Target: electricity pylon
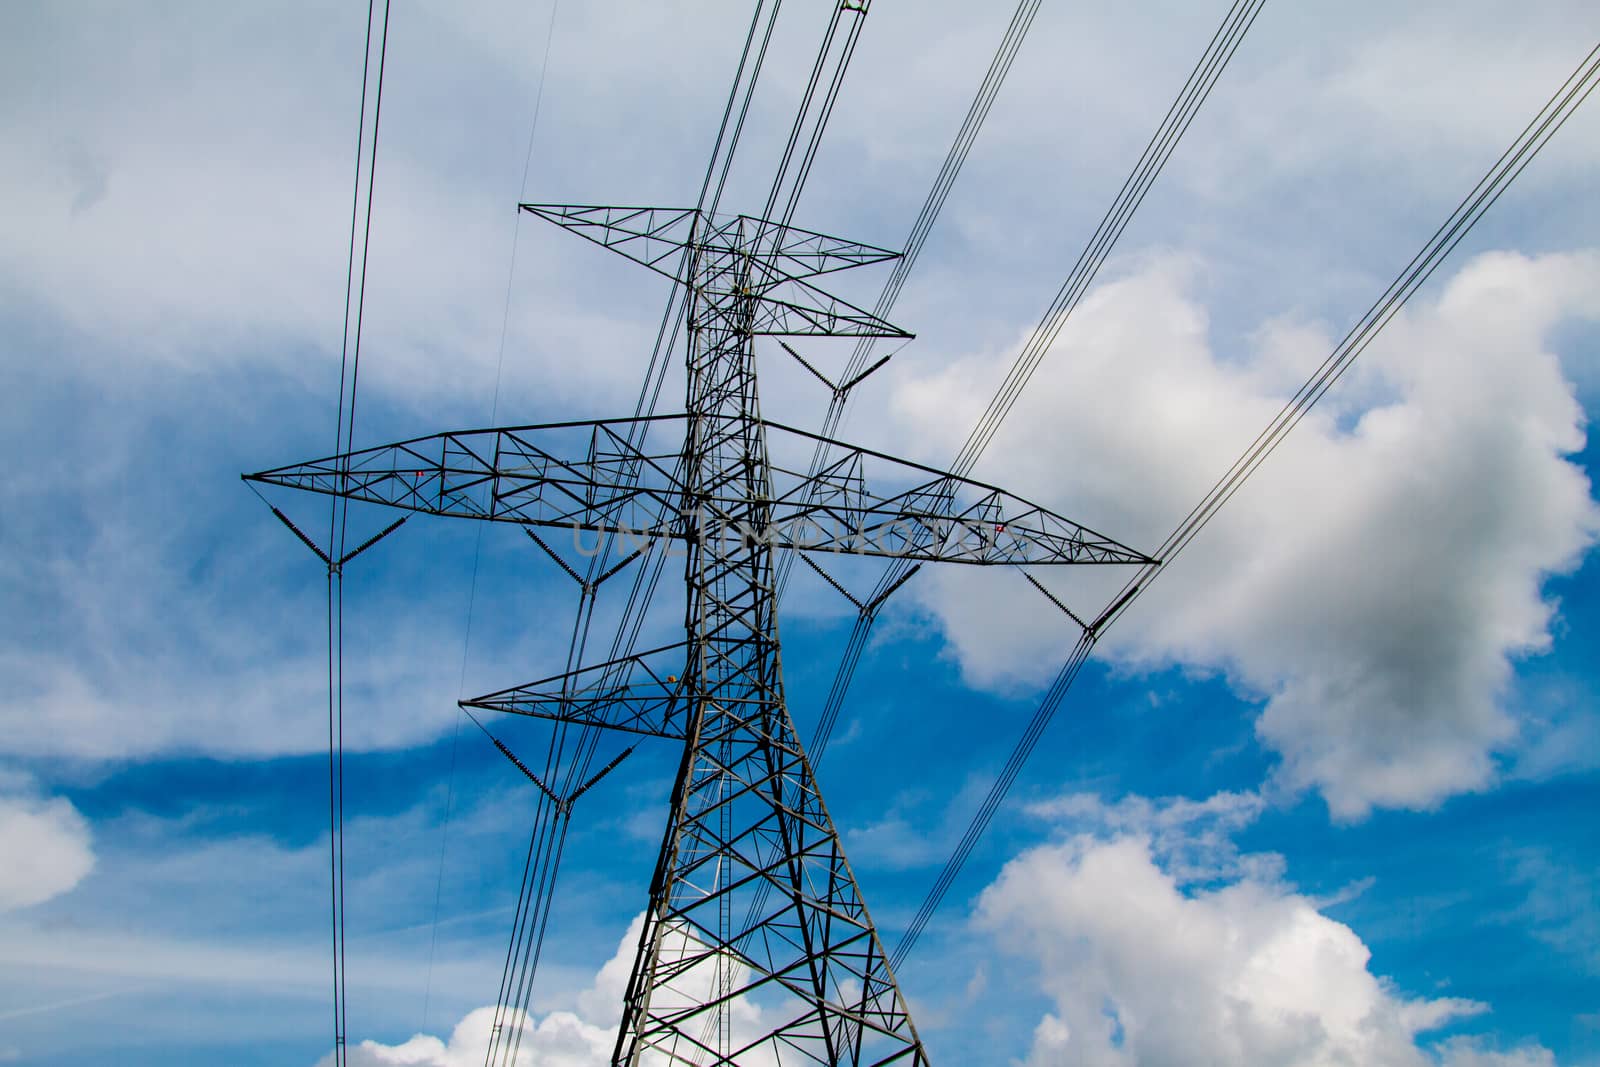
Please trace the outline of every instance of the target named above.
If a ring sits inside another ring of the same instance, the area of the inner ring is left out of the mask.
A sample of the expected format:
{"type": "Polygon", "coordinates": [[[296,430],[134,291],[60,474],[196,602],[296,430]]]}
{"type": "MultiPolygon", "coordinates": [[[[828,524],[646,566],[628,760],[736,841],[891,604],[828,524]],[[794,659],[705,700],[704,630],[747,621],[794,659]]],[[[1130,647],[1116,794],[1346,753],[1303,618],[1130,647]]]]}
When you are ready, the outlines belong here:
{"type": "Polygon", "coordinates": [[[767,422],[759,412],[754,337],[909,337],[903,331],[817,287],[809,278],[894,258],[898,254],[749,216],[721,217],[694,210],[523,204],[522,208],[657,271],[687,288],[687,398],[683,414],[444,433],[261,472],[251,480],[426,513],[669,541],[685,551],[685,641],[462,702],[471,706],[674,739],[684,746],[613,1057],[617,1065],[925,1064],[927,1059],[785,703],[776,612],[775,552],[848,553],[975,565],[1146,564],[1147,556],[992,486],[767,422]],[[815,474],[774,464],[768,445],[778,438],[813,450],[815,474]],[[681,435],[672,447],[644,450],[645,424],[681,435]],[[868,469],[890,489],[869,489],[868,469]]]}

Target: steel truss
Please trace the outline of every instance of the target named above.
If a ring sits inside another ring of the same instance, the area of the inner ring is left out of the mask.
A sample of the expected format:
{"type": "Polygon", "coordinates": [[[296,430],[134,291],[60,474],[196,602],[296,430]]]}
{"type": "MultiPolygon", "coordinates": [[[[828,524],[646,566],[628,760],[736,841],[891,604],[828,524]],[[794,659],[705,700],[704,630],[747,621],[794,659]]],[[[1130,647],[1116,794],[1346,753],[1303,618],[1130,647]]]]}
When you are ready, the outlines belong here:
{"type": "Polygon", "coordinates": [[[747,216],[715,217],[697,210],[525,204],[523,209],[666,275],[687,288],[688,383],[685,413],[648,420],[674,432],[676,444],[650,453],[635,445],[639,420],[612,420],[444,433],[261,472],[255,481],[439,515],[668,540],[685,555],[686,641],[463,702],[470,706],[681,740],[683,752],[613,1058],[618,1065],[927,1064],[923,1049],[785,704],[774,582],[776,551],[846,552],[975,565],[1147,564],[1149,557],[993,486],[766,422],[760,416],[753,342],[755,336],[907,337],[899,328],[818,288],[806,278],[894,258],[897,253],[747,216]],[[773,445],[825,456],[816,473],[772,459],[773,445]],[[888,488],[869,491],[868,470],[888,488]]]}
{"type": "Polygon", "coordinates": [[[640,542],[757,539],[787,549],[976,564],[1143,564],[1143,554],[997,487],[753,417],[751,430],[771,443],[821,445],[828,459],[815,474],[768,460],[767,505],[758,516],[747,513],[742,485],[729,481],[697,486],[691,480],[685,443],[649,453],[629,442],[638,423],[651,423],[685,435],[696,425],[693,414],[565,423],[443,433],[261,472],[252,480],[438,515],[624,535],[640,542]],[[876,492],[868,487],[880,481],[895,488],[876,492]]]}

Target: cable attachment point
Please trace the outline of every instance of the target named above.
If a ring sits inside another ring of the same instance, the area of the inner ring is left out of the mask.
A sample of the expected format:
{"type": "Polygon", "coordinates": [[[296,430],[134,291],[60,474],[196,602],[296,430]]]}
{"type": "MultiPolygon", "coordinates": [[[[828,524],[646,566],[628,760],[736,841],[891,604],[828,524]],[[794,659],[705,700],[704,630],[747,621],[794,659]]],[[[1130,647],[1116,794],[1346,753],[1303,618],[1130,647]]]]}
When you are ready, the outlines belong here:
{"type": "Polygon", "coordinates": [[[1137,583],[1128,589],[1110,606],[1100,615],[1088,629],[1091,634],[1097,636],[1100,629],[1126,605],[1140,591],[1141,585],[1137,583]]]}
{"type": "Polygon", "coordinates": [[[347,563],[392,533],[405,523],[410,516],[401,517],[379,532],[371,537],[343,556],[337,563],[340,568],[347,563]]]}
{"type": "Polygon", "coordinates": [[[832,587],[847,599],[857,608],[858,612],[866,613],[868,609],[862,602],[855,597],[840,583],[830,575],[806,553],[802,552],[798,556],[803,562],[820,576],[832,587]]]}
{"type": "Polygon", "coordinates": [[[271,512],[308,548],[320,559],[325,563],[332,573],[338,568],[329,555],[325,552],[289,518],[276,506],[269,505],[271,512]]]}
{"type": "Polygon", "coordinates": [[[409,516],[403,516],[335,561],[293,522],[288,516],[275,506],[269,504],[270,511],[308,548],[326,565],[330,574],[337,575],[341,574],[344,565],[393,532],[406,522],[409,516]]]}
{"type": "Polygon", "coordinates": [[[865,615],[873,617],[891,595],[912,578],[921,569],[922,563],[916,563],[902,575],[876,596],[862,609],[865,615]]]}
{"type": "Polygon", "coordinates": [[[565,818],[570,818],[572,808],[576,801],[613,770],[634,751],[634,746],[628,747],[568,796],[563,799],[516,756],[505,743],[493,734],[465,705],[461,705],[463,711],[494,745],[556,808],[557,812],[565,818]]]}
{"type": "Polygon", "coordinates": [[[1023,571],[1023,576],[1054,605],[1075,622],[1085,634],[1092,635],[1103,620],[1104,616],[1093,625],[1087,623],[1068,607],[1030,573],[1023,571]]]}
{"type": "Polygon", "coordinates": [[[780,339],[778,343],[783,349],[829,389],[834,399],[840,401],[844,400],[851,389],[887,363],[893,356],[893,352],[885,355],[871,365],[842,384],[837,384],[822,373],[791,346],[780,339]]]}
{"type": "Polygon", "coordinates": [[[569,576],[577,583],[583,596],[592,596],[604,582],[618,573],[653,546],[653,542],[648,541],[635,549],[610,568],[591,581],[583,577],[530,528],[524,527],[524,532],[569,576]]]}

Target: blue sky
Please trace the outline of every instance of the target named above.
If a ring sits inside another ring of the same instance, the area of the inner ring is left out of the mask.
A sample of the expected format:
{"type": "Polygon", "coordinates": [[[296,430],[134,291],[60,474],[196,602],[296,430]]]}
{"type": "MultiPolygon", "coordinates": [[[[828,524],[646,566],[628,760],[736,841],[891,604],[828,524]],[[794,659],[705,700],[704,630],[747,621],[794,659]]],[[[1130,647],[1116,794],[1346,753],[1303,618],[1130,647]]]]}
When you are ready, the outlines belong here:
{"type": "MultiPolygon", "coordinates": [[[[1590,102],[1317,411],[1100,647],[900,978],[937,1063],[1531,1065],[1600,1063],[1600,713],[1592,651],[1600,613],[1592,417],[1600,407],[1599,113],[1590,102]]],[[[316,1063],[329,1051],[321,574],[236,476],[326,452],[331,436],[363,10],[190,4],[150,14],[65,3],[27,9],[0,47],[0,194],[0,330],[7,373],[0,672],[0,1063],[316,1063]]],[[[1389,281],[1597,39],[1600,16],[1581,3],[1269,6],[977,472],[1142,548],[1157,544],[1389,281]]],[[[517,532],[416,518],[351,569],[347,607],[350,1025],[364,1064],[474,1062],[475,1013],[494,998],[534,796],[455,709],[455,699],[558,671],[573,599],[570,583],[517,532]]],[[[550,8],[396,2],[380,154],[358,444],[480,424],[626,414],[642,374],[665,282],[514,213],[550,8]]],[[[1226,5],[1046,5],[893,317],[919,335],[857,398],[841,436],[938,465],[952,456],[1165,110],[1226,5]]],[[[819,775],[873,914],[893,942],[953,846],[1074,636],[1063,617],[1014,574],[923,570],[880,622],[819,775]]],[[[573,4],[558,10],[526,197],[551,201],[676,204],[692,200],[745,21],[738,4],[658,4],[619,17],[573,4]]],[[[883,246],[901,242],[1009,14],[979,5],[876,5],[797,222],[883,246]]],[[[578,806],[535,1000],[530,1065],[579,1067],[615,1017],[616,954],[643,902],[676,757],[647,743],[578,806]]],[[[799,569],[782,621],[791,711],[808,736],[848,630],[845,604],[799,569]]],[[[822,20],[789,10],[730,197],[753,207],[822,20]]],[[[827,397],[776,349],[760,352],[768,417],[814,426],[827,397]]],[[[1103,601],[1095,575],[1047,578],[1071,604],[1103,601]]],[[[493,724],[519,752],[544,745],[537,722],[493,724]]],[[[867,304],[884,276],[855,271],[840,291],[867,304]]],[[[283,497],[292,515],[320,523],[323,504],[283,497]]],[[[678,609],[665,597],[652,631],[670,635],[678,609]]]]}

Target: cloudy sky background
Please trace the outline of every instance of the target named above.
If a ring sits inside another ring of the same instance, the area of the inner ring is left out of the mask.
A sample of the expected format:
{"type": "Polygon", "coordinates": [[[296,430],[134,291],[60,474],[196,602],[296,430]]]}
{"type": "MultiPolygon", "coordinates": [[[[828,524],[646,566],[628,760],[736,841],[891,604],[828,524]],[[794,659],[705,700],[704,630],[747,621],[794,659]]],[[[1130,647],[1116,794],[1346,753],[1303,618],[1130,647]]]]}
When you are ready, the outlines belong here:
{"type": "MultiPolygon", "coordinates": [[[[1600,1063],[1600,774],[1596,450],[1585,423],[1600,406],[1600,113],[1589,103],[1310,418],[1104,643],[900,978],[939,1063],[1530,1065],[1600,1063]]],[[[0,321],[7,386],[0,566],[0,1063],[315,1063],[329,1051],[321,574],[236,474],[326,453],[332,437],[363,7],[175,5],[151,9],[16,4],[0,54],[0,321]]],[[[1304,5],[1270,4],[976,473],[1143,548],[1158,544],[1421,245],[1600,36],[1600,14],[1581,2],[1304,5]]],[[[358,440],[369,444],[465,425],[626,414],[632,408],[666,283],[565,234],[514,218],[548,25],[554,30],[525,198],[558,202],[692,202],[749,13],[740,5],[471,5],[395,2],[375,208],[358,440]]],[[[479,1062],[534,797],[475,731],[458,734],[455,699],[558,670],[573,591],[516,532],[416,520],[352,569],[347,608],[351,1033],[366,1064],[479,1062]]],[[[939,465],[949,461],[1170,103],[1227,5],[1051,3],[1041,13],[893,318],[919,336],[859,393],[841,436],[939,465]]],[[[894,941],[977,805],[1074,636],[1070,624],[1016,574],[923,570],[881,623],[820,776],[874,914],[894,941]]],[[[1009,17],[1009,5],[876,3],[797,222],[884,246],[901,243],[1009,17]]],[[[531,1065],[581,1067],[604,1060],[675,760],[645,746],[577,814],[536,996],[531,1065]]],[[[754,208],[827,14],[795,3],[787,10],[728,202],[754,208]]],[[[839,598],[798,570],[783,622],[792,711],[808,735],[848,627],[839,598]]],[[[761,350],[767,414],[814,426],[828,398],[773,346],[761,350]]],[[[1054,590],[1089,611],[1107,594],[1095,576],[1047,576],[1054,590]]],[[[869,304],[884,275],[838,275],[841,294],[869,304]]],[[[504,723],[514,747],[543,743],[537,724],[504,723]]],[[[815,344],[814,363],[841,367],[848,350],[815,344]]],[[[321,503],[289,500],[292,515],[320,522],[321,503]]]]}

